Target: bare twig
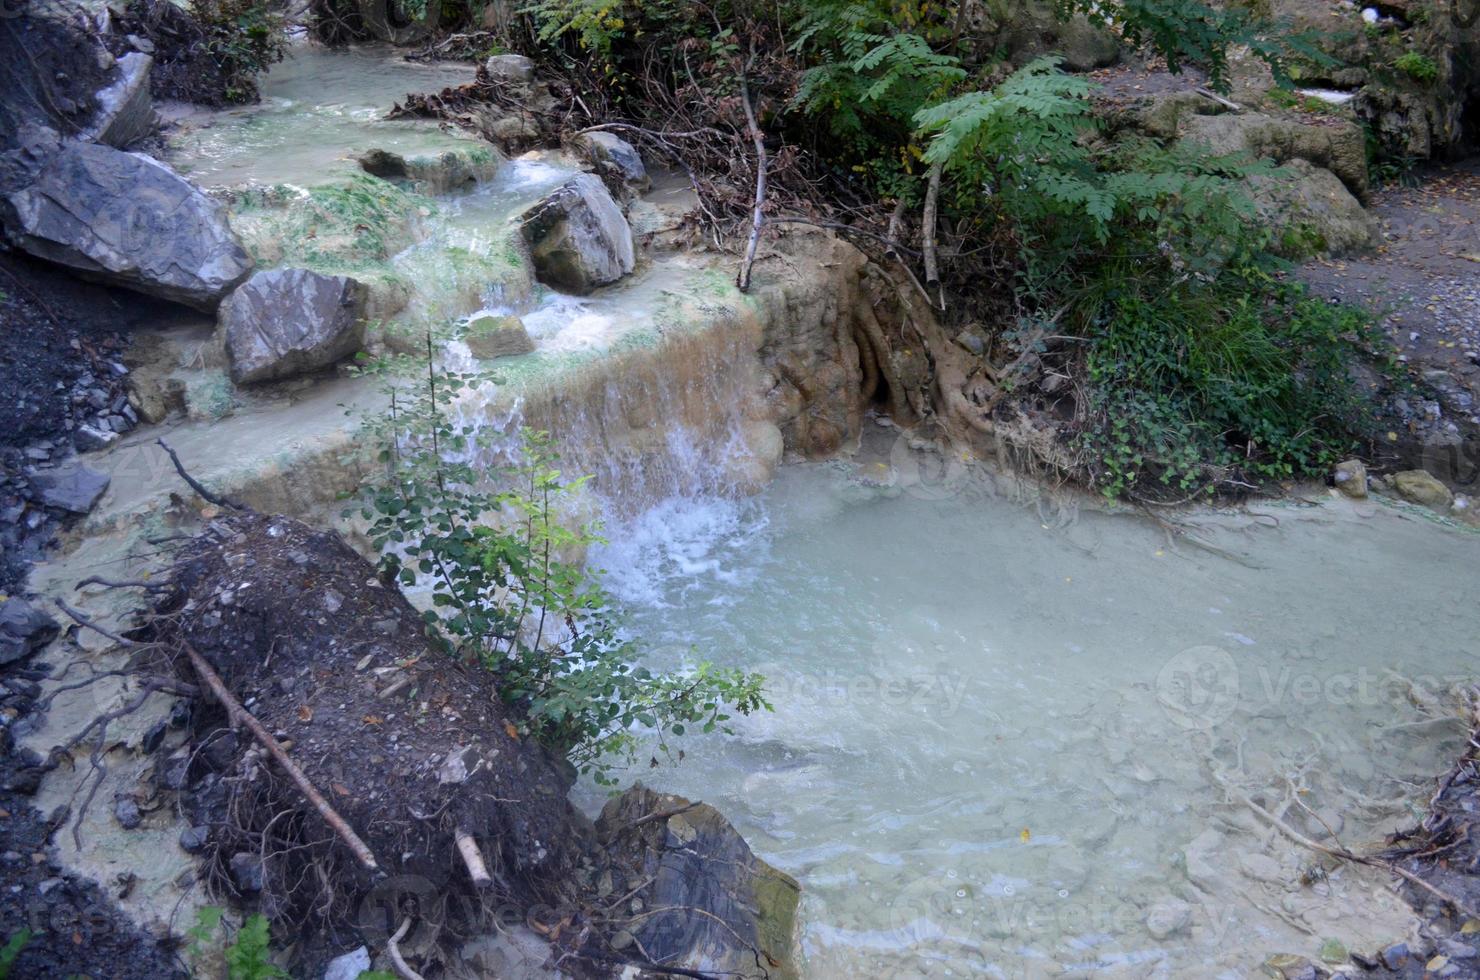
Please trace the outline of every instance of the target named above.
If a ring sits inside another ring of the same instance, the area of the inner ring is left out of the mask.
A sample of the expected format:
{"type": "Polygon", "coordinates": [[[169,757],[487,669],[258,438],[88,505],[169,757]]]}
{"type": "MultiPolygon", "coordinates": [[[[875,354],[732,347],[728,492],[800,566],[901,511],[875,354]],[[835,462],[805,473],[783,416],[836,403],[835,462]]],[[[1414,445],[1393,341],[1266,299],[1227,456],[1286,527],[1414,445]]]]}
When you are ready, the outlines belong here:
{"type": "Polygon", "coordinates": [[[155,441],[169,456],[178,474],[191,488],[195,493],[208,502],[217,506],[239,511],[245,509],[242,505],[222,496],[215,494],[208,490],[185,470],[177,454],[163,439],[159,438],[155,441]]]}
{"type": "MultiPolygon", "coordinates": [[[[931,289],[942,290],[938,269],[936,247],[936,232],[938,199],[942,173],[942,165],[938,163],[932,166],[929,175],[923,213],[922,241],[925,270],[925,285],[931,289]]],[[[940,307],[944,310],[943,292],[940,307]]]]}
{"type": "Polygon", "coordinates": [[[899,259],[902,248],[899,243],[906,206],[906,201],[902,195],[897,202],[889,221],[886,236],[886,257],[893,259],[899,259]]]}
{"type": "Polygon", "coordinates": [[[744,261],[736,281],[737,287],[743,292],[749,291],[751,283],[751,275],[764,221],[763,209],[765,200],[768,160],[763,138],[750,98],[746,75],[755,58],[755,53],[752,49],[750,60],[741,75],[741,96],[746,116],[747,124],[755,149],[757,158],[757,173],[751,231],[747,244],[744,261]]]}
{"type": "Polygon", "coordinates": [[[651,822],[665,820],[688,811],[700,805],[700,801],[696,801],[674,808],[656,811],[646,815],[636,820],[631,824],[629,829],[639,827],[651,822]]]}
{"type": "Polygon", "coordinates": [[[217,673],[199,652],[187,642],[182,641],[193,668],[214,697],[226,711],[232,724],[245,726],[263,747],[268,751],[321,816],[350,849],[365,868],[373,872],[379,870],[379,865],[370,849],[347,823],[332,807],[287,753],[278,740],[249,712],[235,699],[217,673]]]}
{"type": "Polygon", "coordinates": [[[1193,89],[1197,94],[1207,98],[1235,112],[1241,112],[1243,107],[1236,103],[1204,87],[1197,87],[1193,89]]]}

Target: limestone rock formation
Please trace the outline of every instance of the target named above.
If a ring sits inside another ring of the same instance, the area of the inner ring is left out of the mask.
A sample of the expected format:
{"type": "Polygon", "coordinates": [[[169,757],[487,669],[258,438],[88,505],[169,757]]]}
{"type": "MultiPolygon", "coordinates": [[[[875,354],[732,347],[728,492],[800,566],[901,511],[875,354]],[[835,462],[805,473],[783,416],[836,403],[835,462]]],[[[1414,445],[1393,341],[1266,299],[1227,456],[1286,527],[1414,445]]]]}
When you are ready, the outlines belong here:
{"type": "Polygon", "coordinates": [[[1364,198],[1368,189],[1364,134],[1354,123],[1331,119],[1318,124],[1260,113],[1249,112],[1212,115],[1192,115],[1184,118],[1181,129],[1184,138],[1204,145],[1219,154],[1243,152],[1280,163],[1300,159],[1333,172],[1357,198],[1364,198]]]}
{"type": "Polygon", "coordinates": [[[593,174],[581,174],[566,183],[523,215],[523,235],[530,248],[538,280],[566,292],[582,294],[617,281],[635,268],[635,246],[628,222],[602,181],[593,174]]]}
{"type": "Polygon", "coordinates": [[[230,229],[225,209],[157,160],[96,144],[68,142],[46,156],[46,138],[38,134],[28,147],[4,162],[6,195],[0,199],[0,219],[10,246],[97,279],[206,310],[212,309],[251,272],[252,260],[230,229]],[[17,188],[23,175],[34,178],[17,188]]]}
{"type": "Polygon", "coordinates": [[[516,316],[497,316],[486,315],[472,318],[463,337],[474,357],[483,360],[529,353],[535,350],[535,344],[530,338],[521,319],[516,316]]]}
{"type": "Polygon", "coordinates": [[[597,836],[614,861],[608,873],[614,890],[618,875],[626,882],[644,882],[636,893],[644,910],[671,909],[669,914],[638,913],[609,940],[614,946],[637,945],[652,961],[703,973],[744,978],[794,978],[799,975],[791,956],[800,889],[796,880],[759,859],[729,822],[715,808],[638,786],[607,803],[597,822],[597,836]]]}
{"type": "Polygon", "coordinates": [[[636,194],[645,193],[652,185],[640,153],[628,142],[609,132],[597,131],[582,135],[577,142],[581,150],[598,170],[609,170],[628,188],[636,194]]]}
{"type": "Polygon", "coordinates": [[[1397,473],[1393,477],[1393,484],[1399,495],[1406,500],[1441,512],[1447,511],[1453,502],[1453,496],[1450,490],[1435,477],[1423,470],[1411,470],[1397,473]]]}
{"type": "Polygon", "coordinates": [[[1362,461],[1357,459],[1350,459],[1337,464],[1333,471],[1333,481],[1336,489],[1346,496],[1355,499],[1362,499],[1368,497],[1367,470],[1362,461]]]}
{"type": "Polygon", "coordinates": [[[1248,181],[1249,191],[1262,223],[1274,230],[1279,237],[1277,244],[1289,258],[1303,258],[1311,254],[1345,255],[1375,247],[1380,241],[1379,224],[1331,171],[1314,166],[1302,158],[1283,163],[1281,174],[1252,176],[1248,181]]]}
{"type": "Polygon", "coordinates": [[[97,93],[98,106],[92,122],[83,135],[87,139],[121,149],[130,146],[151,134],[157,125],[150,90],[150,74],[154,61],[149,55],[136,51],[118,58],[116,64],[118,75],[108,86],[97,93]]]}
{"type": "Polygon", "coordinates": [[[488,57],[483,66],[488,76],[501,81],[519,84],[533,83],[535,76],[535,64],[529,57],[517,54],[502,54],[488,57]]]}
{"type": "Polygon", "coordinates": [[[241,384],[281,379],[330,366],[363,347],[365,289],[357,280],[344,276],[329,276],[298,268],[283,268],[257,273],[222,303],[219,317],[234,382],[241,384]]]}

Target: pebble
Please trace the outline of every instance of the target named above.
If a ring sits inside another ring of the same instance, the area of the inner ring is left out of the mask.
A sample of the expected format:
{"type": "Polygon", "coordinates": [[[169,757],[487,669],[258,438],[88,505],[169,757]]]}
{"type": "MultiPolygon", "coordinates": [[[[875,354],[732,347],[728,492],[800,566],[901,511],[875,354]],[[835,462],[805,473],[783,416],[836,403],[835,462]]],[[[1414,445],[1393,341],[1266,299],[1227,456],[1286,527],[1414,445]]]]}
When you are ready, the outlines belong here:
{"type": "Polygon", "coordinates": [[[122,796],[115,801],[114,810],[114,816],[120,826],[127,830],[137,829],[142,822],[142,815],[136,802],[132,797],[122,796]]]}

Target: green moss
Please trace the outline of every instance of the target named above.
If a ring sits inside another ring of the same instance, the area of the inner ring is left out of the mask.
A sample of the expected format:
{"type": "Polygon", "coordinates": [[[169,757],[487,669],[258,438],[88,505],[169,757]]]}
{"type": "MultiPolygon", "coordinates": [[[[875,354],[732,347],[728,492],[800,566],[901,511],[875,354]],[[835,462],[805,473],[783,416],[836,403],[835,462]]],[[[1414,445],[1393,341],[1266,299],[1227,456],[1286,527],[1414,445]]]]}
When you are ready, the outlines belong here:
{"type": "Polygon", "coordinates": [[[1439,73],[1439,67],[1432,59],[1418,52],[1408,51],[1397,58],[1392,64],[1395,69],[1415,80],[1425,84],[1430,84],[1437,80],[1439,73]]]}

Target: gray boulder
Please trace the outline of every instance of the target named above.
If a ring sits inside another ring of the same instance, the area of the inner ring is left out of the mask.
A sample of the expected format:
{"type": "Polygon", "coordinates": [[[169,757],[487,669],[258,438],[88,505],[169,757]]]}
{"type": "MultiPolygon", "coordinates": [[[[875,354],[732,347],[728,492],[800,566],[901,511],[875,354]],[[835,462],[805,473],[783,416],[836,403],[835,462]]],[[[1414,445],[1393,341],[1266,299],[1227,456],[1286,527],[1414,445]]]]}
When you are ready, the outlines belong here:
{"type": "Polygon", "coordinates": [[[1315,253],[1337,256],[1366,251],[1380,243],[1380,228],[1375,218],[1367,212],[1338,177],[1330,171],[1313,165],[1303,159],[1292,159],[1282,165],[1279,172],[1269,175],[1256,175],[1248,179],[1249,193],[1261,221],[1278,234],[1277,248],[1289,258],[1302,259],[1315,253]]]}
{"type": "Polygon", "coordinates": [[[138,142],[152,133],[157,123],[153,107],[149,81],[153,60],[149,55],[135,51],[116,59],[117,76],[113,82],[97,93],[98,106],[91,123],[83,134],[84,138],[121,149],[138,142]]]}
{"type": "Polygon", "coordinates": [[[1323,120],[1320,124],[1254,112],[1193,115],[1183,119],[1182,133],[1184,138],[1204,146],[1217,154],[1246,153],[1254,157],[1272,159],[1278,164],[1300,159],[1334,173],[1354,196],[1360,199],[1366,196],[1368,188],[1365,135],[1355,123],[1339,120],[1323,120]]]}
{"type": "Polygon", "coordinates": [[[535,65],[531,58],[516,54],[502,54],[488,57],[484,63],[484,68],[488,75],[497,80],[518,84],[526,84],[532,82],[535,76],[535,65]]]}
{"type": "Polygon", "coordinates": [[[361,349],[364,342],[364,308],[367,290],[359,281],[348,277],[325,275],[298,268],[283,268],[256,273],[221,304],[219,318],[234,383],[242,384],[281,379],[328,367],[361,349]]]}
{"type": "Polygon", "coordinates": [[[614,173],[624,185],[637,194],[644,193],[652,186],[641,155],[631,144],[609,132],[599,131],[583,134],[577,141],[581,150],[594,167],[614,173]]]}
{"type": "Polygon", "coordinates": [[[464,340],[474,357],[484,360],[530,353],[536,349],[521,319],[516,316],[501,316],[483,315],[470,320],[464,335],[464,340]]]}
{"type": "Polygon", "coordinates": [[[0,604],[0,665],[5,665],[28,657],[43,647],[59,634],[59,625],[51,616],[22,599],[10,598],[0,604]]]}
{"type": "Polygon", "coordinates": [[[78,514],[85,514],[91,511],[112,480],[107,475],[82,465],[74,460],[55,467],[37,470],[31,474],[30,479],[33,489],[43,504],[78,514]]]}
{"type": "Polygon", "coordinates": [[[524,214],[522,228],[524,239],[529,244],[538,280],[557,289],[584,295],[601,286],[615,282],[635,269],[635,247],[631,230],[627,220],[601,180],[593,174],[579,174],[524,214]]]}
{"type": "Polygon", "coordinates": [[[157,160],[98,144],[68,142],[37,167],[39,139],[14,159],[0,164],[9,185],[29,170],[36,175],[30,183],[0,198],[0,218],[10,245],[29,254],[76,270],[83,275],[209,311],[250,273],[252,260],[230,229],[225,209],[157,160]]]}

